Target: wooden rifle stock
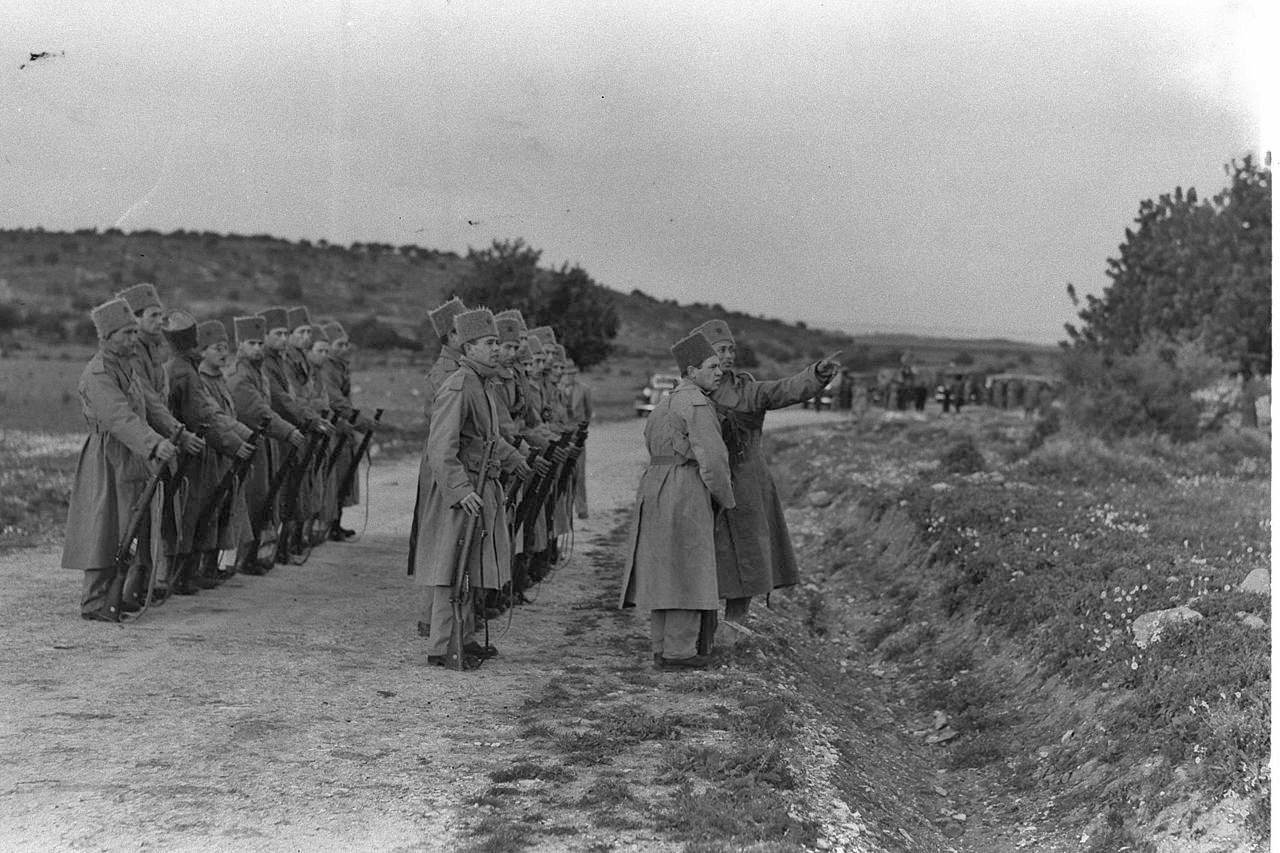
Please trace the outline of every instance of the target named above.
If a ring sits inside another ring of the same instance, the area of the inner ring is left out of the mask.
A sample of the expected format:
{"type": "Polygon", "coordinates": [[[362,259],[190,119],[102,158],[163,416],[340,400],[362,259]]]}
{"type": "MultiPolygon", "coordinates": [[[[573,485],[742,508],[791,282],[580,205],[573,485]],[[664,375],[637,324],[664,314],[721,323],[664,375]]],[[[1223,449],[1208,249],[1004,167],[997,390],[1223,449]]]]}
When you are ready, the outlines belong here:
{"type": "MultiPolygon", "coordinates": [[[[342,451],[346,445],[350,437],[349,432],[343,431],[338,437],[336,444],[328,458],[325,471],[326,477],[332,474],[333,470],[341,456],[342,451]]],[[[347,417],[347,423],[354,425],[360,413],[359,409],[352,409],[347,417]]]]}
{"type": "MultiPolygon", "coordinates": [[[[114,556],[114,565],[117,570],[126,569],[131,561],[142,520],[150,510],[150,506],[160,482],[164,479],[167,463],[161,463],[149,477],[142,492],[138,495],[131,506],[125,534],[117,546],[114,556]]],[[[168,439],[173,444],[184,429],[179,425],[168,439]]]]}
{"type": "MultiPolygon", "coordinates": [[[[361,460],[367,452],[372,439],[374,430],[370,429],[365,435],[355,454],[349,467],[343,477],[338,492],[339,507],[350,492],[361,460]]],[[[384,411],[382,408],[376,408],[373,419],[375,424],[379,423],[384,411]]]]}
{"type": "Polygon", "coordinates": [[[459,538],[457,556],[451,580],[451,603],[453,611],[453,624],[448,647],[448,657],[458,671],[464,669],[463,634],[463,605],[465,596],[470,584],[469,571],[469,559],[478,523],[483,514],[483,500],[488,478],[488,467],[497,442],[491,439],[485,443],[477,476],[476,493],[481,498],[481,509],[476,515],[468,514],[462,534],[459,538]]]}
{"type": "Polygon", "coordinates": [[[228,503],[236,487],[243,479],[267,427],[265,420],[253,433],[247,442],[253,450],[244,458],[235,458],[197,515],[193,531],[199,531],[210,525],[220,524],[229,508],[228,503]]]}
{"type": "MultiPolygon", "coordinates": [[[[553,482],[558,475],[558,462],[557,466],[544,476],[532,478],[526,488],[517,511],[517,519],[513,532],[518,531],[538,516],[546,500],[553,482]]],[[[547,447],[545,455],[549,462],[554,462],[555,451],[564,449],[570,439],[570,435],[564,435],[547,447]]]]}

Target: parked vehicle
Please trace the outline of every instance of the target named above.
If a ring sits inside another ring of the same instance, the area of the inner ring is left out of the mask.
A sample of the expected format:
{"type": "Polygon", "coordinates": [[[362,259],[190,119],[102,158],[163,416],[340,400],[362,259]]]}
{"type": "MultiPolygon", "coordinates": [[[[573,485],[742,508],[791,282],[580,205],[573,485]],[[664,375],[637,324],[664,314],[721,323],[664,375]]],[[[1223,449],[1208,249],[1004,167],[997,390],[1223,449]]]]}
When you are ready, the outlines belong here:
{"type": "Polygon", "coordinates": [[[648,383],[638,395],[635,404],[636,416],[641,417],[646,417],[660,400],[671,393],[679,382],[679,376],[671,374],[658,373],[652,375],[648,383]]]}

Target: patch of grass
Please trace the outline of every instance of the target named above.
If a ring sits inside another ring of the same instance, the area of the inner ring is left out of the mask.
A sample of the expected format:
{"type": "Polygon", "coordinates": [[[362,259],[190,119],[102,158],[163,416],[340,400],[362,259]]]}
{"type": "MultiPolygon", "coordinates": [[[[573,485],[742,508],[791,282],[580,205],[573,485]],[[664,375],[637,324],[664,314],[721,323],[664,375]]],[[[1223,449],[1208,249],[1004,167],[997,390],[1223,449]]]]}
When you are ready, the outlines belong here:
{"type": "Polygon", "coordinates": [[[963,739],[948,751],[947,764],[954,769],[979,768],[1003,760],[1006,755],[1005,747],[997,736],[987,732],[981,732],[977,734],[963,739]]]}
{"type": "Polygon", "coordinates": [[[480,837],[476,842],[465,848],[468,853],[517,853],[533,846],[535,839],[535,832],[528,826],[500,815],[491,815],[484,818],[481,822],[471,829],[471,835],[480,837]]]}
{"type": "Polygon", "coordinates": [[[489,806],[502,806],[508,804],[512,796],[519,796],[520,792],[514,788],[495,785],[471,798],[470,802],[474,805],[489,806]]]}
{"type": "Polygon", "coordinates": [[[633,801],[634,798],[629,786],[625,781],[615,778],[599,778],[590,785],[579,801],[580,806],[614,806],[633,801]]]}
{"type": "Polygon", "coordinates": [[[736,845],[731,849],[739,849],[747,843],[771,841],[791,843],[802,847],[812,845],[817,836],[816,827],[799,821],[790,815],[788,804],[769,790],[754,786],[744,786],[730,790],[714,788],[698,792],[688,784],[680,786],[653,809],[660,822],[687,841],[736,845]]]}
{"type": "Polygon", "coordinates": [[[561,766],[557,765],[544,767],[530,762],[520,762],[508,768],[492,771],[488,774],[491,780],[497,783],[501,783],[525,780],[539,780],[553,782],[565,782],[572,781],[576,776],[561,766]]]}

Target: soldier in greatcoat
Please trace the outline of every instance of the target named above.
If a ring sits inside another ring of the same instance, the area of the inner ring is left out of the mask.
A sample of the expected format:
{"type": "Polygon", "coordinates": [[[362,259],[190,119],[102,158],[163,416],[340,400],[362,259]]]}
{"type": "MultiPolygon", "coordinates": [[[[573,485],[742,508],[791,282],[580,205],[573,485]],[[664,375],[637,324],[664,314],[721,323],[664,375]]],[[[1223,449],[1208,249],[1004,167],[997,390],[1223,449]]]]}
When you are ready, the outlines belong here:
{"type": "MultiPolygon", "coordinates": [[[[332,321],[322,325],[321,330],[329,341],[328,359],[320,367],[320,374],[331,408],[338,413],[340,422],[350,424],[355,434],[350,436],[332,465],[336,482],[340,487],[342,478],[356,461],[355,456],[361,436],[366,435],[376,428],[375,421],[366,412],[357,413],[353,422],[350,416],[356,412],[351,396],[352,392],[349,360],[353,347],[348,334],[340,322],[332,321]]],[[[359,481],[353,477],[348,493],[343,498],[329,538],[339,541],[355,536],[355,530],[341,527],[341,512],[343,508],[360,504],[359,481]]]]}
{"type": "Polygon", "coordinates": [[[348,446],[354,434],[353,426],[334,409],[323,376],[323,369],[329,360],[330,342],[322,327],[313,326],[311,342],[305,353],[310,370],[309,383],[309,404],[330,419],[335,427],[335,433],[330,438],[312,470],[312,490],[317,524],[314,531],[316,541],[330,538],[339,514],[336,480],[339,475],[332,463],[339,448],[348,446]]]}
{"type": "MultiPolygon", "coordinates": [[[[331,435],[334,430],[319,414],[311,409],[295,392],[286,358],[292,329],[289,309],[277,306],[263,310],[262,315],[266,321],[267,335],[264,348],[263,372],[268,381],[273,410],[296,428],[307,434],[331,435]]],[[[306,496],[300,494],[305,478],[304,473],[296,469],[296,462],[277,498],[282,546],[278,551],[278,558],[282,560],[303,549],[302,533],[306,496]]],[[[281,465],[287,457],[287,449],[277,442],[273,459],[273,465],[281,465]]],[[[302,316],[296,310],[292,319],[298,319],[302,316]]]]}
{"type": "MultiPolygon", "coordinates": [[[[147,398],[130,362],[139,326],[126,301],[114,298],[91,311],[100,347],[80,376],[78,390],[89,433],[80,453],[70,502],[61,567],[84,571],[81,601],[82,619],[118,622],[125,576],[115,568],[116,551],[127,531],[130,513],[153,470],[174,460],[178,449],[149,423],[153,417],[158,424],[162,407],[147,398]]],[[[140,540],[149,536],[150,513],[143,512],[140,540]]],[[[145,560],[148,554],[140,550],[134,560],[145,560]]]]}
{"type": "Polygon", "coordinates": [[[786,379],[760,382],[746,372],[733,369],[737,348],[727,323],[716,318],[697,328],[711,343],[720,359],[723,373],[709,395],[721,420],[724,442],[728,446],[737,506],[716,529],[716,550],[720,595],[725,601],[725,619],[732,621],[744,620],[753,596],[769,594],[773,589],[797,584],[798,571],[781,504],[762,449],[763,422],[767,411],[792,405],[817,395],[840,367],[835,357],[827,358],[786,379]]]}
{"type": "MultiPolygon", "coordinates": [[[[427,444],[429,483],[417,510],[420,528],[432,530],[432,537],[419,540],[414,561],[420,582],[434,587],[429,615],[428,662],[449,667],[448,646],[454,627],[454,584],[464,564],[469,578],[458,604],[466,623],[473,612],[472,590],[499,590],[508,582],[511,554],[502,489],[497,481],[504,470],[526,479],[530,472],[519,451],[498,434],[497,400],[485,387],[496,378],[498,347],[493,314],[484,308],[458,314],[453,322],[462,351],[461,365],[437,390],[427,444]],[[461,541],[469,516],[477,518],[476,534],[464,555],[461,541]],[[481,470],[487,446],[490,462],[481,470]]],[[[473,668],[497,651],[475,642],[473,623],[463,625],[463,668],[473,668]]]]}
{"type": "MultiPolygon", "coordinates": [[[[431,537],[433,531],[420,529],[420,507],[432,480],[428,460],[429,437],[436,394],[441,386],[461,365],[462,353],[454,324],[456,316],[467,310],[461,300],[455,296],[428,312],[428,319],[441,343],[439,355],[427,373],[424,397],[424,409],[426,425],[416,493],[414,516],[411,524],[407,574],[411,576],[416,573],[416,558],[419,548],[419,540],[431,537]]],[[[430,612],[430,597],[434,589],[428,584],[425,589],[427,600],[424,610],[430,612]]]]}
{"type": "MultiPolygon", "coordinates": [[[[167,437],[177,434],[175,443],[183,453],[200,453],[204,448],[203,440],[189,431],[181,429],[181,425],[166,408],[168,392],[164,366],[168,356],[167,347],[161,330],[164,318],[164,309],[154,285],[149,283],[140,283],[118,292],[117,297],[127,302],[138,323],[137,343],[131,361],[144,393],[148,398],[149,408],[159,412],[156,429],[167,437]]],[[[171,512],[172,502],[166,500],[170,485],[163,480],[157,486],[153,499],[150,540],[138,544],[148,551],[155,576],[153,600],[162,601],[168,596],[170,571],[168,553],[162,539],[165,512],[171,512]]],[[[141,609],[151,579],[135,573],[125,580],[122,609],[126,612],[141,609]]]]}
{"type": "Polygon", "coordinates": [[[655,664],[661,668],[701,668],[710,664],[711,638],[719,598],[715,538],[716,514],[735,507],[735,493],[731,480],[728,455],[713,406],[705,394],[715,388],[721,374],[720,362],[707,339],[697,332],[671,347],[682,378],[671,394],[659,401],[645,423],[644,436],[650,459],[641,479],[635,504],[620,603],[622,607],[637,606],[651,610],[651,641],[655,664]]]}
{"type": "Polygon", "coordinates": [[[231,497],[230,512],[211,504],[217,488],[233,459],[247,459],[254,449],[249,440],[253,431],[236,419],[230,393],[222,373],[229,354],[227,333],[221,321],[209,321],[196,325],[189,315],[171,311],[165,330],[173,354],[166,366],[169,386],[169,408],[187,429],[204,435],[207,447],[182,469],[187,473],[178,485],[176,523],[173,539],[175,575],[174,591],[182,595],[216,586],[226,577],[218,575],[217,552],[237,547],[244,524],[243,498],[231,497]]]}
{"type": "MultiPolygon", "coordinates": [[[[576,424],[590,423],[593,416],[591,393],[591,388],[580,381],[578,365],[571,359],[567,358],[561,383],[561,388],[569,421],[576,424]]],[[[574,472],[574,507],[579,518],[586,519],[589,515],[587,502],[585,444],[581,456],[576,460],[574,472]]]]}
{"type": "Polygon", "coordinates": [[[254,537],[261,536],[268,542],[274,538],[274,528],[279,522],[275,509],[264,507],[272,476],[281,463],[276,457],[280,447],[287,445],[300,454],[305,446],[305,435],[272,408],[269,383],[263,371],[266,321],[262,316],[235,317],[233,321],[237,347],[236,365],[229,382],[237,418],[252,429],[265,421],[269,424],[266,435],[269,440],[259,442],[244,484],[245,502],[251,526],[246,537],[238,544],[237,565],[240,571],[247,574],[262,574],[273,568],[273,562],[261,562],[251,548],[254,537]],[[255,529],[260,524],[264,530],[255,529]]]}

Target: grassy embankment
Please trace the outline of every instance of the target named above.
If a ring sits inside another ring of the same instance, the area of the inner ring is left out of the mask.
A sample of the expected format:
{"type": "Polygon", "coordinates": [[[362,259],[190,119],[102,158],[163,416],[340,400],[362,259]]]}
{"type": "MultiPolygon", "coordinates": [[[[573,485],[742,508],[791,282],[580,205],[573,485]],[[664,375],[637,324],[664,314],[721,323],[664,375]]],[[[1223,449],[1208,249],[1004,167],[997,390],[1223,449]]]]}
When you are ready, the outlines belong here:
{"type": "Polygon", "coordinates": [[[791,433],[772,442],[786,505],[808,506],[796,515],[799,548],[810,577],[802,616],[812,632],[843,646],[849,656],[868,655],[920,715],[915,730],[944,753],[942,760],[1019,821],[1038,803],[1043,822],[1077,827],[1089,850],[1109,850],[1179,829],[1226,796],[1250,814],[1250,832],[1265,835],[1269,804],[1270,598],[1237,590],[1250,570],[1270,567],[1269,437],[1257,432],[1227,433],[1187,445],[1135,440],[1111,448],[1080,436],[1043,436],[1027,421],[978,409],[961,418],[923,422],[893,418],[791,433]],[[1140,649],[1131,628],[1138,615],[1185,605],[1204,617],[1140,649]]]}

